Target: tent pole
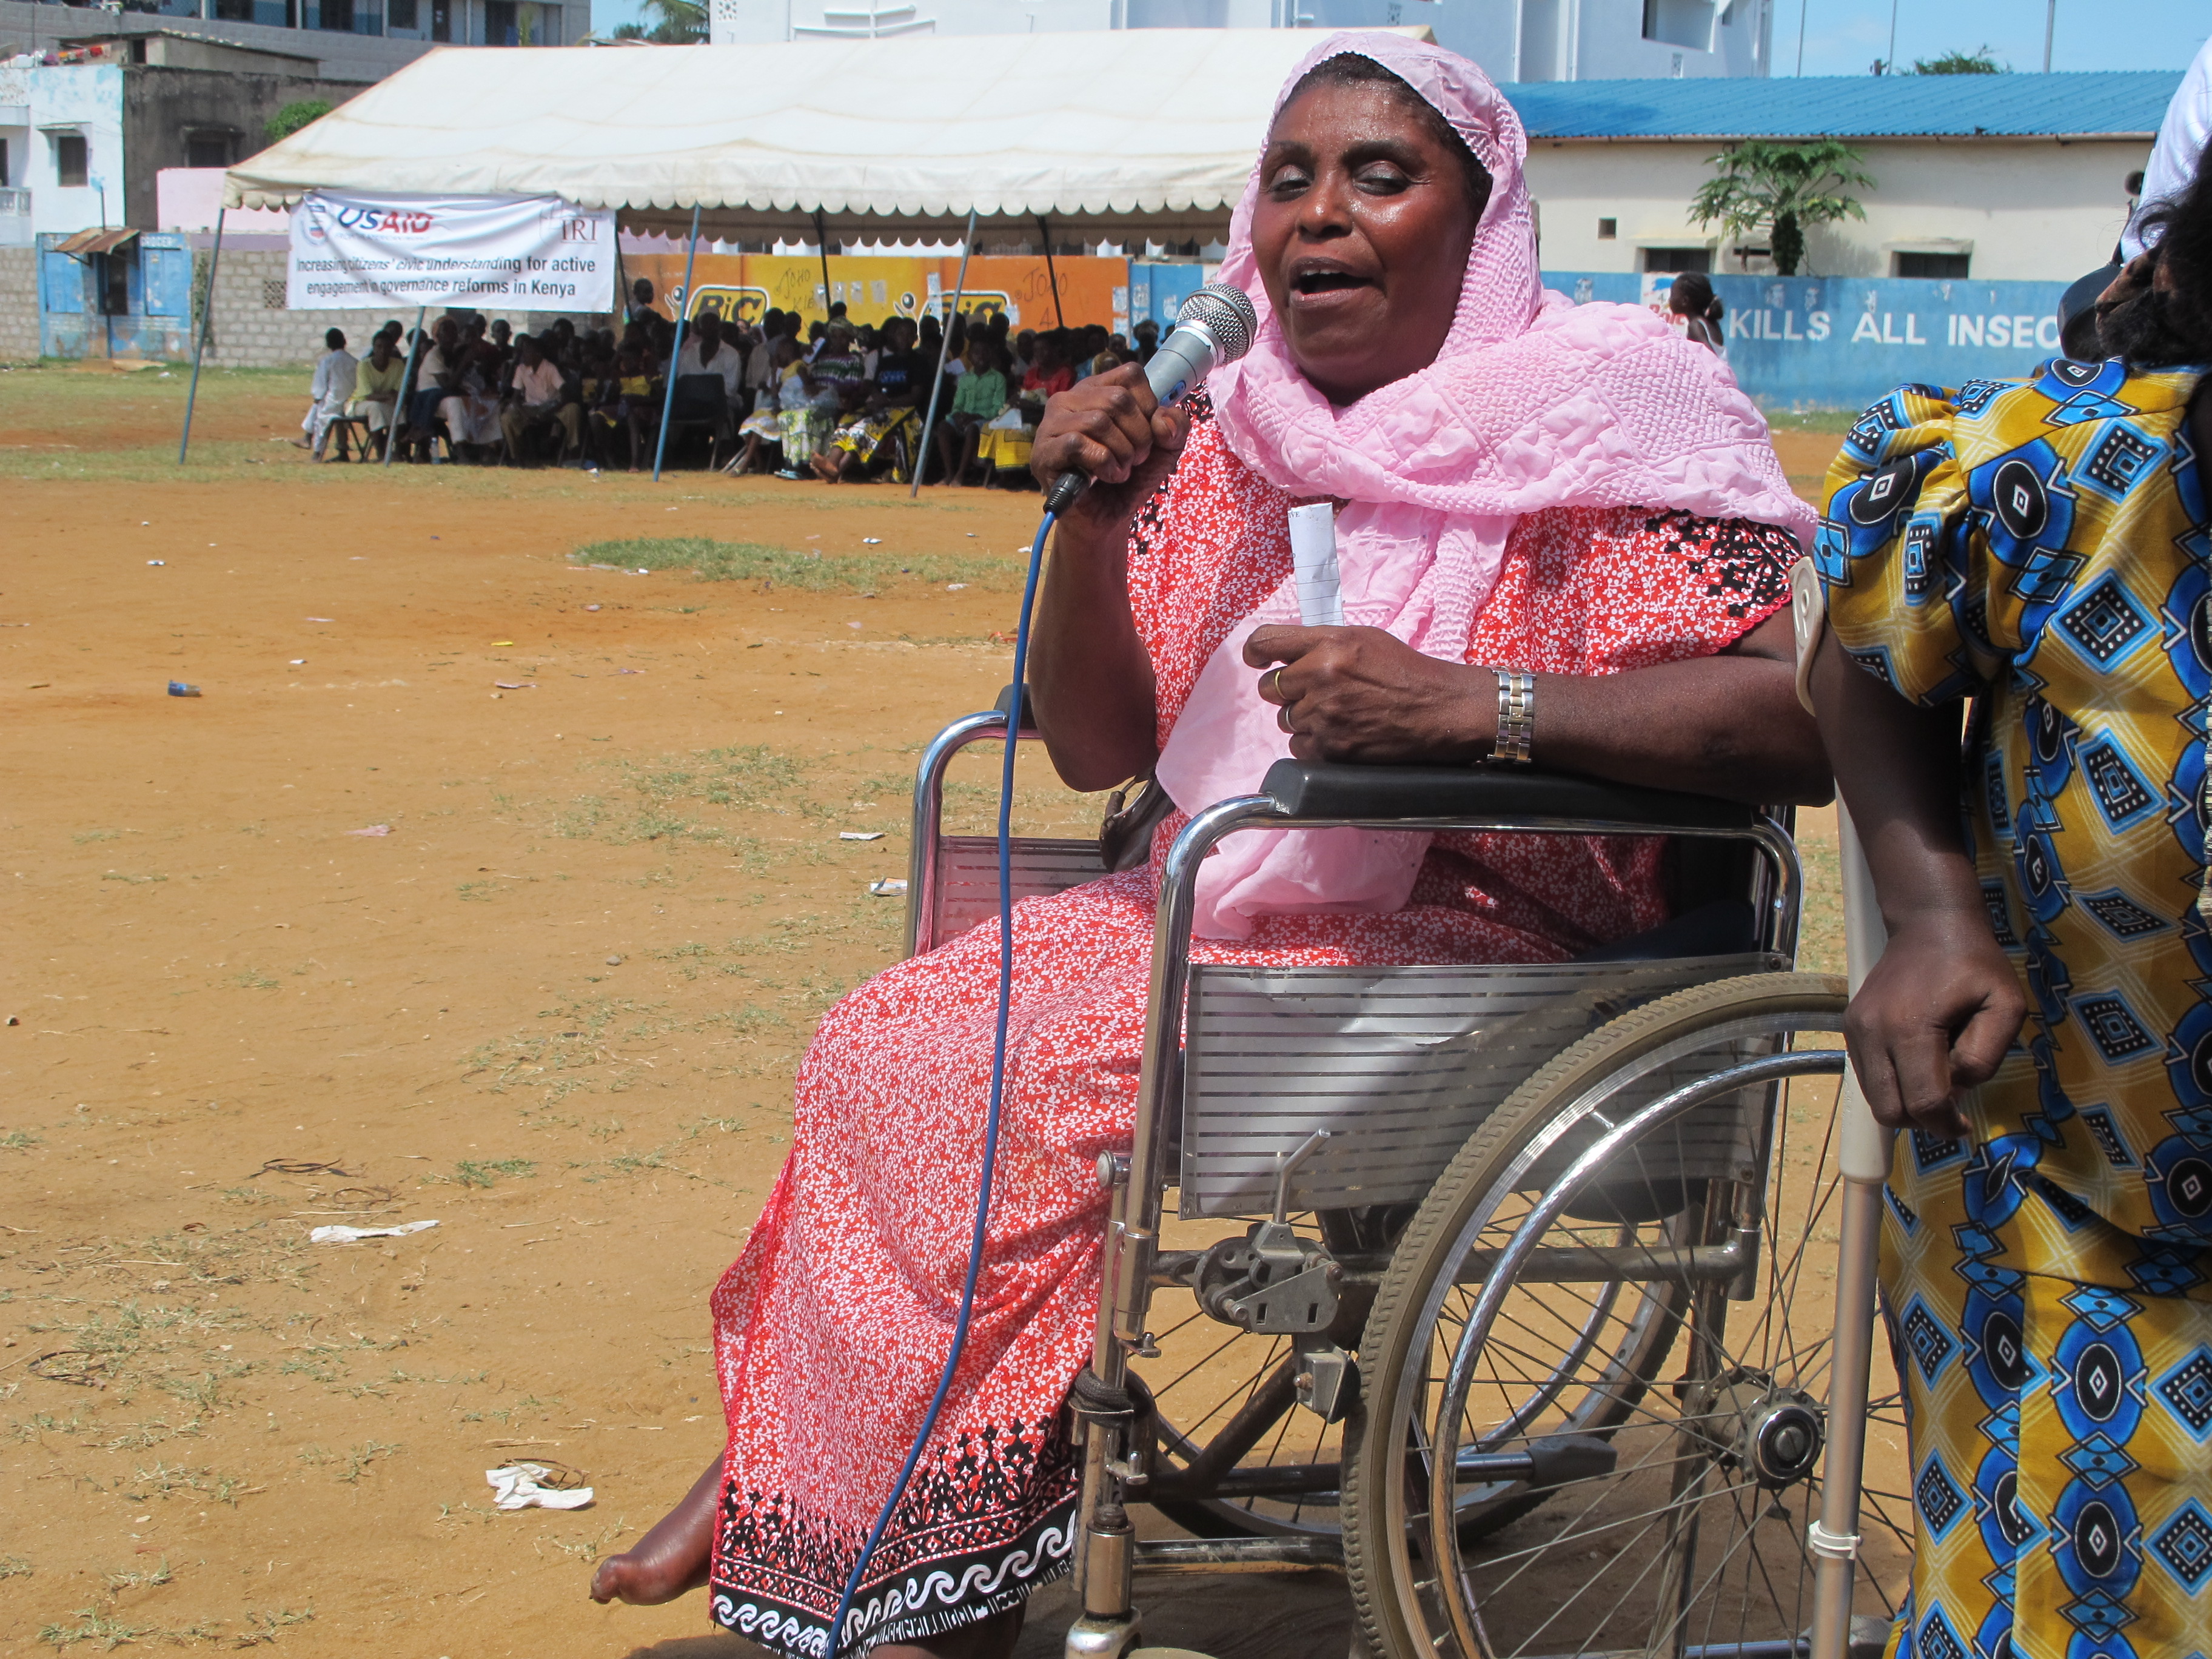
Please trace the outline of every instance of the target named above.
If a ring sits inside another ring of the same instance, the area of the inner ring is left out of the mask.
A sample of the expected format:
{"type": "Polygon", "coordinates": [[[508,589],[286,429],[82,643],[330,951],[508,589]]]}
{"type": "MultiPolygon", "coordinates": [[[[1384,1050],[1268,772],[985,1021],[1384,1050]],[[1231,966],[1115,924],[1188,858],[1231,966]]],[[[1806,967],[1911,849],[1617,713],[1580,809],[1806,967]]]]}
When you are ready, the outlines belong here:
{"type": "Polygon", "coordinates": [[[209,336],[214,304],[226,207],[219,207],[215,241],[211,253],[209,283],[204,302],[200,331],[196,345],[179,455],[179,465],[185,465],[191,422],[201,366],[209,336]]]}
{"type": "Polygon", "coordinates": [[[826,228],[822,211],[817,209],[813,216],[817,239],[817,252],[823,276],[823,295],[825,319],[830,315],[831,296],[830,270],[827,261],[826,228]]]}
{"type": "Polygon", "coordinates": [[[1055,327],[1064,328],[1067,325],[1061,303],[1056,279],[1056,276],[1048,225],[1045,216],[1038,215],[1037,219],[1043,243],[1048,277],[1055,308],[1055,327]]]}
{"type": "Polygon", "coordinates": [[[701,206],[696,203],[687,251],[682,301],[677,307],[674,339],[667,373],[663,415],[657,436],[653,479],[657,484],[661,473],[669,422],[671,417],[687,317],[690,308],[693,271],[699,229],[701,206]]]}
{"type": "Polygon", "coordinates": [[[387,429],[381,465],[390,466],[400,428],[400,417],[409,412],[408,398],[420,349],[422,325],[427,314],[426,303],[418,307],[418,318],[392,413],[387,418],[387,429]]]}
{"type": "Polygon", "coordinates": [[[928,462],[930,443],[947,362],[951,322],[957,315],[969,259],[975,238],[976,210],[971,208],[952,300],[943,322],[939,360],[933,386],[910,492],[910,501],[917,499],[920,485],[928,462]]]}

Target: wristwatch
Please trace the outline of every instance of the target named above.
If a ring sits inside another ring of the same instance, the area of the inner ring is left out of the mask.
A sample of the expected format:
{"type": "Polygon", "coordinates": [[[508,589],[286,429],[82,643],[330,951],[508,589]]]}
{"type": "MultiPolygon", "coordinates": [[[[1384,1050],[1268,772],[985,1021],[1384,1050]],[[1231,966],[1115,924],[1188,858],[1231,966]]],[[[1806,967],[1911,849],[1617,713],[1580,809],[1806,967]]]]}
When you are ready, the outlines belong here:
{"type": "Polygon", "coordinates": [[[1490,763],[1527,766],[1531,763],[1534,732],[1534,675],[1496,668],[1498,702],[1497,725],[1490,763]]]}

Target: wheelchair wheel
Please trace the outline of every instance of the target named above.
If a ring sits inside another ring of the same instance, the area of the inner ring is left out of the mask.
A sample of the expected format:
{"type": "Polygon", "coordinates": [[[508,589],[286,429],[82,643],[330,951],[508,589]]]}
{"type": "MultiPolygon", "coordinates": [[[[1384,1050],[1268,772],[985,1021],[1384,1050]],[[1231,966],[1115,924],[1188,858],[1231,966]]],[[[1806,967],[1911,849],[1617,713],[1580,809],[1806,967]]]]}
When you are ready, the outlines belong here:
{"type": "MultiPolygon", "coordinates": [[[[1832,1105],[1844,987],[1835,977],[1772,974],[1692,988],[1620,1017],[1562,1054],[1515,1093],[1463,1149],[1406,1232],[1377,1295],[1360,1349],[1367,1396],[1351,1423],[1343,1502],[1347,1570],[1368,1640],[1387,1659],[1610,1653],[1789,1656],[1812,1616],[1813,1570],[1804,1527],[1816,1511],[1827,1382],[1837,1187],[1832,1105]],[[1761,1068],[1732,1087],[1717,1075],[1749,1063],[1761,1068]]],[[[1910,1554],[1910,1500],[1883,1486],[1869,1462],[1860,1610],[1886,1612],[1910,1554]]],[[[1874,1441],[1903,1428],[1898,1402],[1877,1378],[1874,1441]]]]}
{"type": "MultiPolygon", "coordinates": [[[[1295,1404],[1292,1345],[1288,1338],[1257,1335],[1216,1321],[1201,1310],[1192,1291],[1170,1286],[1155,1292],[1152,1313],[1158,1357],[1137,1358],[1131,1367],[1154,1399],[1160,1472],[1171,1479],[1210,1468],[1240,1471],[1246,1480],[1262,1469],[1327,1471],[1326,1478],[1305,1481],[1306,1490],[1170,1497],[1133,1494],[1182,1528],[1201,1537],[1339,1534],[1343,1425],[1327,1423],[1295,1404]]],[[[1194,1243],[1218,1237],[1218,1227],[1202,1223],[1191,1228],[1194,1243]]],[[[1343,1340],[1349,1346],[1358,1326],[1356,1310],[1343,1340]]]]}

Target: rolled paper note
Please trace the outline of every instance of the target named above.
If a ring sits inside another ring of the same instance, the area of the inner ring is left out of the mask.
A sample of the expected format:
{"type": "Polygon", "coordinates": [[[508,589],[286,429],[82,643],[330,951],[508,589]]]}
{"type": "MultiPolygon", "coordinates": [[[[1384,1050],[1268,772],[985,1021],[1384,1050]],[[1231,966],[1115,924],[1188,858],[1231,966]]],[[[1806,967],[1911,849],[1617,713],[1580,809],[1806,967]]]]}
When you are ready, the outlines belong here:
{"type": "Polygon", "coordinates": [[[1334,533],[1333,506],[1327,501],[1290,508],[1288,514],[1296,587],[1302,622],[1308,627],[1345,625],[1334,533]]]}

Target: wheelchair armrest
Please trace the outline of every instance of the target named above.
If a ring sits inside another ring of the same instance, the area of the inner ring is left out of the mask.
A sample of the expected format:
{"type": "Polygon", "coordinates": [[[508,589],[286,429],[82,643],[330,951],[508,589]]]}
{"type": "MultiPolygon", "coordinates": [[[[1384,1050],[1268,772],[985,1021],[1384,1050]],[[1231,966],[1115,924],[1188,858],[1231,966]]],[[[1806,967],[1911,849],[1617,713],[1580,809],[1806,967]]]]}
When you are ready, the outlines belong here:
{"type": "MultiPolygon", "coordinates": [[[[1035,732],[1036,725],[1030,688],[1025,684],[1020,688],[1022,696],[1022,713],[1018,729],[1026,732],[1035,732]]],[[[994,710],[1003,716],[1008,712],[1017,688],[1010,684],[1002,690],[994,705],[994,710]]]]}
{"type": "Polygon", "coordinates": [[[1284,760],[1273,763],[1261,788],[1286,816],[1308,819],[1443,818],[1492,822],[1516,818],[1580,819],[1662,830],[1749,830],[1755,818],[1753,807],[1709,797],[1626,786],[1577,775],[1522,769],[1344,765],[1284,760]]]}

